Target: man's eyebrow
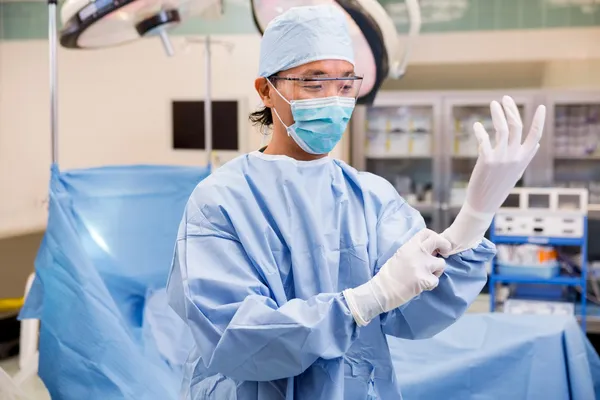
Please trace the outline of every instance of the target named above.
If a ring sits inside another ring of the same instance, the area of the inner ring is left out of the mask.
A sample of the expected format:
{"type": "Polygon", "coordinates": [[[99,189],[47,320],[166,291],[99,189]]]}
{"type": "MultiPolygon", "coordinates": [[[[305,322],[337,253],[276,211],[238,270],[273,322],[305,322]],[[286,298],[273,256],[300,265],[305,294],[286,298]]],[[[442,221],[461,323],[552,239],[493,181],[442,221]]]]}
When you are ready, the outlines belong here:
{"type": "Polygon", "coordinates": [[[324,71],[316,69],[310,69],[308,70],[303,72],[302,75],[307,76],[313,76],[322,75],[326,75],[326,73],[324,71]]]}
{"type": "MultiPolygon", "coordinates": [[[[303,72],[302,75],[305,76],[313,76],[328,75],[327,73],[321,70],[315,69],[310,69],[308,70],[303,72]]],[[[341,74],[341,76],[345,77],[352,76],[355,74],[354,70],[350,70],[341,74]]]]}

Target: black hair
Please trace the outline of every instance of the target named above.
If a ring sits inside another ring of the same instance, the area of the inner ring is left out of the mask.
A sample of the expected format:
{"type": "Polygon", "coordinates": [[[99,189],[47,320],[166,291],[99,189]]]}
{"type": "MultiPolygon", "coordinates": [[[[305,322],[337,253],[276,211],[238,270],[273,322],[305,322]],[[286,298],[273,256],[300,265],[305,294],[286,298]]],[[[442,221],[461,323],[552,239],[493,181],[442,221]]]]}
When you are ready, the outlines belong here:
{"type": "MultiPolygon", "coordinates": [[[[249,114],[249,120],[254,124],[252,125],[257,125],[261,127],[268,127],[272,126],[273,122],[273,114],[271,108],[264,106],[249,114]]],[[[272,84],[276,86],[276,80],[271,80],[272,84]]],[[[270,80],[273,76],[269,76],[266,80],[270,80]]]]}
{"type": "Polygon", "coordinates": [[[264,106],[259,109],[251,113],[249,116],[250,121],[255,125],[259,125],[265,127],[270,127],[273,123],[273,115],[271,109],[268,107],[264,106]]]}

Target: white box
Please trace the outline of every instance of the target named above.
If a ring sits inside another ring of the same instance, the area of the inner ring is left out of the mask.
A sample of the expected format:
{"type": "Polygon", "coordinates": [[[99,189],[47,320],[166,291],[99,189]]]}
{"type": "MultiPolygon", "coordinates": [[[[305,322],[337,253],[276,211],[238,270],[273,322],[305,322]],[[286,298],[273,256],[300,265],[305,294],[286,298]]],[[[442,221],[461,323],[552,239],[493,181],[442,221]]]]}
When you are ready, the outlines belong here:
{"type": "Polygon", "coordinates": [[[548,238],[566,238],[577,239],[585,237],[585,218],[587,217],[588,189],[556,188],[518,188],[513,190],[503,205],[496,214],[494,221],[494,235],[499,236],[526,237],[533,238],[537,237],[548,238]]]}

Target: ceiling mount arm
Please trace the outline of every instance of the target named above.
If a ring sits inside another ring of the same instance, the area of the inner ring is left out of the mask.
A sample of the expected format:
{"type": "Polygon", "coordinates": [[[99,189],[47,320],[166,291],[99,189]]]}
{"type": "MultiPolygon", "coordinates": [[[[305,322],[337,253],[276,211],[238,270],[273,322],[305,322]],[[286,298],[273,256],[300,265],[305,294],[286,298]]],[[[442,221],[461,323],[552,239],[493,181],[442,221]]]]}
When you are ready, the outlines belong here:
{"type": "Polygon", "coordinates": [[[419,35],[422,23],[420,7],[417,0],[405,0],[409,21],[409,28],[407,41],[405,51],[401,58],[395,59],[390,68],[390,72],[389,74],[390,78],[397,79],[401,78],[405,73],[412,48],[417,37],[419,35]]]}

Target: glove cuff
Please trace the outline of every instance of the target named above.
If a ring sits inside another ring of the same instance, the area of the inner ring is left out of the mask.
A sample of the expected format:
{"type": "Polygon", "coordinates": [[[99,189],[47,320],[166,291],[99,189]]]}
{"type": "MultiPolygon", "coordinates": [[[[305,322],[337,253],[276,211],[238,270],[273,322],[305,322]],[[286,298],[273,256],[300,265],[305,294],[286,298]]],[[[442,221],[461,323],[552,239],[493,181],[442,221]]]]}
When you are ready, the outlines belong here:
{"type": "Polygon", "coordinates": [[[448,240],[453,246],[451,251],[446,254],[442,254],[444,257],[477,247],[482,240],[494,217],[495,213],[484,213],[475,211],[466,201],[451,226],[444,231],[441,236],[448,240]]]}
{"type": "Polygon", "coordinates": [[[361,326],[365,326],[374,318],[378,315],[384,312],[383,308],[375,294],[376,291],[373,287],[373,280],[371,280],[366,283],[355,288],[349,289],[342,292],[344,297],[357,325],[361,326]]]}

